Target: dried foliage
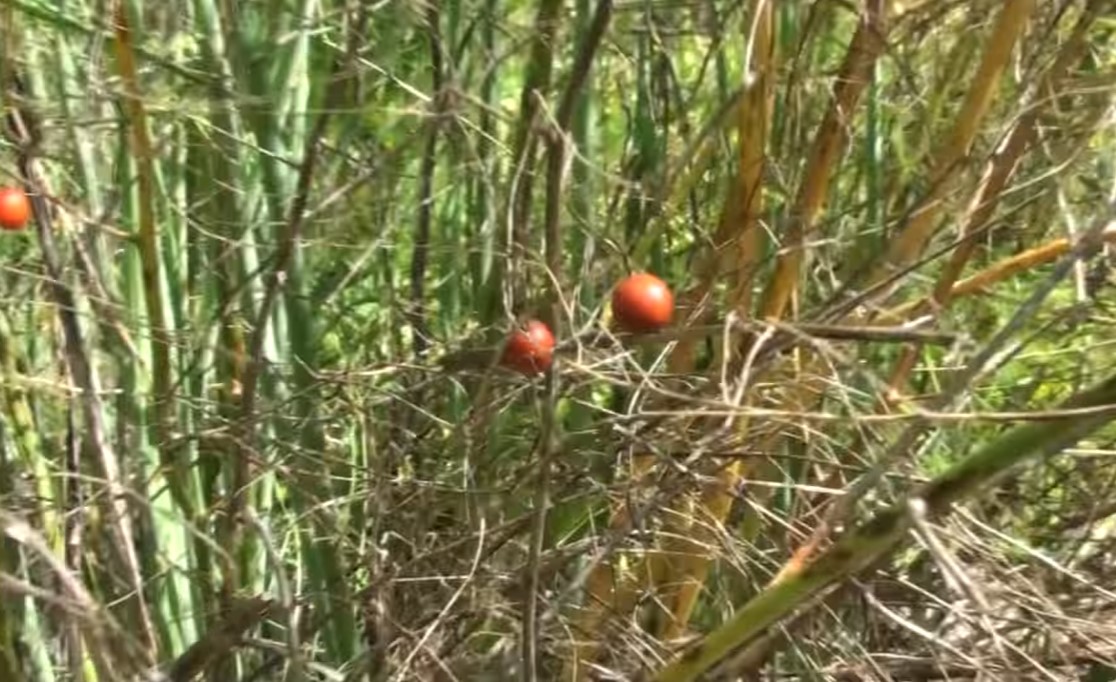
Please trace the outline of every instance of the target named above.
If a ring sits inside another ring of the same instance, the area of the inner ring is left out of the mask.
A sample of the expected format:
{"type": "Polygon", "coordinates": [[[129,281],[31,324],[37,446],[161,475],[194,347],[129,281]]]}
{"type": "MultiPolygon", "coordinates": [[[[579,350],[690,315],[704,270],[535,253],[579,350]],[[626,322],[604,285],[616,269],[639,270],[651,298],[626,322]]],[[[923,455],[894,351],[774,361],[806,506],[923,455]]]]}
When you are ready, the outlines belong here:
{"type": "Polygon", "coordinates": [[[556,2],[296,0],[282,3],[7,0],[0,8],[0,184],[22,186],[33,199],[34,225],[0,238],[0,680],[18,682],[149,680],[752,680],[1116,680],[1116,428],[1116,368],[1112,363],[1116,210],[1116,4],[1113,0],[556,2]],[[615,332],[607,305],[611,286],[630,270],[651,270],[673,285],[679,304],[673,328],[642,336],[615,332]],[[560,339],[553,371],[527,378],[497,366],[507,330],[527,318],[543,319],[560,339]]]}

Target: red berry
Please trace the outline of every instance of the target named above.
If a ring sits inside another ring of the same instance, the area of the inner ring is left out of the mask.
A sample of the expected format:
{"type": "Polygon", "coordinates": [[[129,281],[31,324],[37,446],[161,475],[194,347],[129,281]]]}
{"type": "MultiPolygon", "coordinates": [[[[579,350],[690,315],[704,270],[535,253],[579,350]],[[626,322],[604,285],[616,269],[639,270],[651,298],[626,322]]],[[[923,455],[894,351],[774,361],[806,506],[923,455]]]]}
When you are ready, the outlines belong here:
{"type": "Polygon", "coordinates": [[[612,315],[619,327],[627,332],[644,333],[657,331],[670,324],[674,310],[674,298],[670,289],[664,281],[650,273],[637,273],[629,276],[618,284],[612,295],[612,315]]]}
{"type": "Polygon", "coordinates": [[[548,326],[539,320],[529,320],[523,328],[514,330],[508,337],[501,361],[504,366],[529,376],[546,371],[552,363],[555,338],[548,326]]]}
{"type": "Polygon", "coordinates": [[[0,228],[7,230],[21,230],[31,217],[31,204],[27,196],[21,189],[9,187],[0,188],[0,228]]]}

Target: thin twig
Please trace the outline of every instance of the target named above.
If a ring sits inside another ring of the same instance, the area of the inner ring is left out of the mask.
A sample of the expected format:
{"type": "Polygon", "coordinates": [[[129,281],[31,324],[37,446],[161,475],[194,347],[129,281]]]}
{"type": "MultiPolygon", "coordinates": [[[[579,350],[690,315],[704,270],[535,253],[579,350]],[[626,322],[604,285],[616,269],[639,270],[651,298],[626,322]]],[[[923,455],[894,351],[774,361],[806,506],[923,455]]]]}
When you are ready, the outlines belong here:
{"type": "MultiPolygon", "coordinates": [[[[583,40],[561,100],[548,142],[546,207],[545,212],[545,258],[552,285],[545,320],[552,330],[559,331],[559,314],[562,285],[562,244],[560,228],[561,205],[568,168],[567,162],[569,141],[567,136],[578,97],[582,95],[594,58],[611,20],[613,5],[612,0],[599,0],[588,33],[583,40]]],[[[523,623],[523,664],[522,679],[526,682],[535,682],[538,678],[538,606],[540,583],[540,559],[545,538],[550,491],[551,467],[560,447],[556,410],[559,390],[559,360],[547,373],[540,438],[541,462],[534,504],[535,517],[530,540],[528,563],[528,582],[523,623]]]]}

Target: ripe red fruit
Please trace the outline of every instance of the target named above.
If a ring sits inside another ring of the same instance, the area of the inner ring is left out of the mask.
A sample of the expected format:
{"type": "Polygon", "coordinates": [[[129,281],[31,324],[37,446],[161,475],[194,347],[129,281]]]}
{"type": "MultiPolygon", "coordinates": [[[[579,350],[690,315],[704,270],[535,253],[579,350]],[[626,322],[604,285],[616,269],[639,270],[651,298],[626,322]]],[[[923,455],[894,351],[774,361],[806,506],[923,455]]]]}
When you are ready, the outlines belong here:
{"type": "Polygon", "coordinates": [[[547,325],[538,320],[529,320],[524,327],[513,331],[509,336],[504,350],[501,362],[504,366],[530,376],[546,371],[552,363],[555,345],[555,337],[547,325]]]}
{"type": "Polygon", "coordinates": [[[657,331],[670,324],[674,310],[674,298],[670,289],[664,281],[654,275],[647,273],[637,273],[629,276],[618,284],[612,293],[612,315],[616,322],[623,330],[636,333],[645,333],[657,331]]]}
{"type": "Polygon", "coordinates": [[[31,215],[31,205],[29,199],[21,189],[9,187],[0,188],[0,228],[7,230],[20,230],[25,226],[31,215]]]}

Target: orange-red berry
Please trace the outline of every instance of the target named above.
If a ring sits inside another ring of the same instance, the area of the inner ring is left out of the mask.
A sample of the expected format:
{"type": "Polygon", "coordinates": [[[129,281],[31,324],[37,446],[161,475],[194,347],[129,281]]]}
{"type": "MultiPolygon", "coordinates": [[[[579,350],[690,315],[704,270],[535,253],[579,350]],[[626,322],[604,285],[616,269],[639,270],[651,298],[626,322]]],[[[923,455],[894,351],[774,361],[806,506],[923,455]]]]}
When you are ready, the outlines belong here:
{"type": "Polygon", "coordinates": [[[553,360],[553,352],[556,344],[554,335],[546,324],[538,320],[530,320],[521,328],[514,330],[509,336],[502,357],[502,365],[529,376],[544,372],[549,368],[553,360]]]}
{"type": "Polygon", "coordinates": [[[622,330],[637,333],[647,333],[660,330],[671,323],[674,311],[674,298],[670,289],[663,280],[649,273],[637,273],[629,276],[618,284],[612,293],[612,316],[622,330]]]}
{"type": "Polygon", "coordinates": [[[18,188],[5,187],[0,189],[0,228],[7,230],[20,230],[26,225],[31,215],[31,203],[24,191],[18,188]]]}

